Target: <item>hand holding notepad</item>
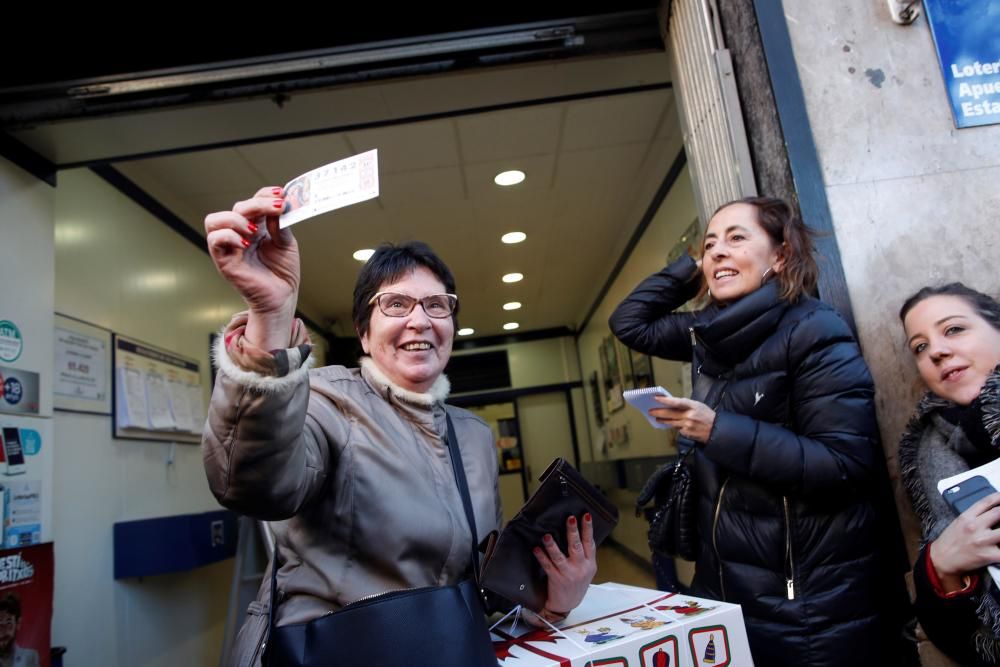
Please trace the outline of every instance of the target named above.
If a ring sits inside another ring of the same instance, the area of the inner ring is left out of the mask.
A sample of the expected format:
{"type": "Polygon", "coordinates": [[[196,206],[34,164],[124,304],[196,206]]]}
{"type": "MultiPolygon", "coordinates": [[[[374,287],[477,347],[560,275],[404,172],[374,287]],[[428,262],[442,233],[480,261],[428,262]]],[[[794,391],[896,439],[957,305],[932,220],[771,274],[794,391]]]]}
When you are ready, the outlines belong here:
{"type": "Polygon", "coordinates": [[[655,396],[660,396],[671,397],[672,396],[667,390],[660,386],[637,389],[627,390],[623,392],[623,398],[631,405],[640,410],[654,428],[661,429],[673,428],[670,425],[657,421],[657,419],[649,414],[650,409],[664,407],[655,400],[655,396]]]}

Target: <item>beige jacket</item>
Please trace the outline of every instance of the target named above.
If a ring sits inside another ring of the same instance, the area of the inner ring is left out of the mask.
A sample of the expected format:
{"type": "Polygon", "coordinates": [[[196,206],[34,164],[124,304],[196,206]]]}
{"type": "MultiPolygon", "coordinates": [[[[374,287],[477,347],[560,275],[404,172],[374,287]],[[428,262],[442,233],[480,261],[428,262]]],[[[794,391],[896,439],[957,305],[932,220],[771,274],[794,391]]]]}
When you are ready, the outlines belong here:
{"type": "MultiPolygon", "coordinates": [[[[447,448],[444,398],[450,387],[442,376],[428,394],[416,394],[393,385],[367,358],[359,370],[333,366],[311,370],[304,366],[283,377],[269,377],[237,367],[226,351],[222,335],[215,354],[220,365],[202,444],[209,487],[223,506],[271,523],[280,558],[278,625],[307,621],[365,596],[389,590],[454,583],[465,577],[470,563],[471,537],[447,448]]],[[[501,513],[497,485],[498,468],[491,429],[468,411],[448,406],[456,432],[480,538],[501,525],[501,513]]],[[[265,627],[269,582],[266,577],[237,643],[257,642],[265,627]]]]}

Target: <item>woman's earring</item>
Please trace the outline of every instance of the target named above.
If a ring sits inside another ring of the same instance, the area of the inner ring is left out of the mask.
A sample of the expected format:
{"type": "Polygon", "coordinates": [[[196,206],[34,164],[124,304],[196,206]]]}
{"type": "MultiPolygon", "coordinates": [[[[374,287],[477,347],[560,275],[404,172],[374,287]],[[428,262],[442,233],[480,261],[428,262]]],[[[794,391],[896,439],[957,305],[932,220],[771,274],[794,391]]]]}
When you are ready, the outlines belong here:
{"type": "Polygon", "coordinates": [[[772,267],[768,267],[768,269],[762,274],[761,283],[763,284],[768,275],[768,274],[772,272],[772,267]]]}

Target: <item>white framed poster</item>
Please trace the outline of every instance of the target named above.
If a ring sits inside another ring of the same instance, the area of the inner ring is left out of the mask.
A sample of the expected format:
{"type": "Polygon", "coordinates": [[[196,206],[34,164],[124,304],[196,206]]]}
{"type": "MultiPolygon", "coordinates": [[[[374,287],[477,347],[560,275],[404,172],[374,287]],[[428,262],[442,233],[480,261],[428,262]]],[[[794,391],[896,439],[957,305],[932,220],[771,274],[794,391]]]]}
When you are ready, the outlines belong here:
{"type": "Polygon", "coordinates": [[[112,357],[112,332],[98,326],[55,312],[53,390],[53,408],[58,410],[110,415],[112,411],[111,361],[112,357]]]}

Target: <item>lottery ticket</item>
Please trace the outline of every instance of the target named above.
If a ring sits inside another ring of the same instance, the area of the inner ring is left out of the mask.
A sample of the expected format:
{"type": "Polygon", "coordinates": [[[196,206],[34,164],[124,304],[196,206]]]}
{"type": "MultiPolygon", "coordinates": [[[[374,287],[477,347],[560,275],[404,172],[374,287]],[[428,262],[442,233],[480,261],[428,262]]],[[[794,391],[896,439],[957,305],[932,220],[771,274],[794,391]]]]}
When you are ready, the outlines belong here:
{"type": "Polygon", "coordinates": [[[379,195],[378,164],[377,148],[326,165],[310,171],[290,181],[284,188],[285,206],[279,218],[280,227],[284,228],[319,214],[371,199],[379,195]]]}

